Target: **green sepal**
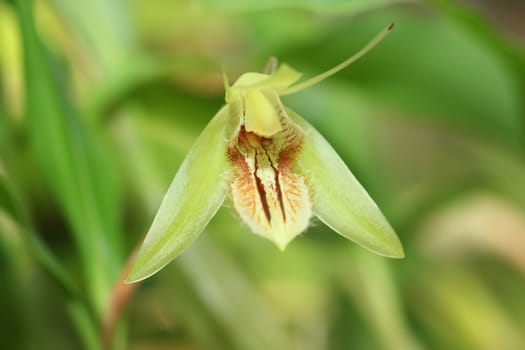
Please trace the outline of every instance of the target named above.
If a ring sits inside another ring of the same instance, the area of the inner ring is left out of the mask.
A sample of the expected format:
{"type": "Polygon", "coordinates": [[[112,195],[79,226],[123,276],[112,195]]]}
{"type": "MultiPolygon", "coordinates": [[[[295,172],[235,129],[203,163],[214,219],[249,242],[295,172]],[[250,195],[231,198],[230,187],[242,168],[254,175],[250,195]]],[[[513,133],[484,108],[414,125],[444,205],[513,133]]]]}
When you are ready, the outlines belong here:
{"type": "Polygon", "coordinates": [[[306,121],[293,111],[286,109],[289,116],[304,132],[304,144],[297,162],[299,170],[307,180],[313,203],[314,214],[328,226],[341,235],[376,253],[387,257],[398,258],[404,257],[403,248],[396,234],[375,203],[328,142],[306,121]]]}
{"type": "Polygon", "coordinates": [[[221,205],[225,196],[227,185],[227,181],[231,175],[231,167],[227,158],[226,151],[230,121],[229,109],[226,105],[214,117],[198,138],[179,169],[164,198],[141,248],[134,261],[126,280],[128,283],[140,281],[154,274],[176,257],[193,242],[204,229],[221,205]]]}

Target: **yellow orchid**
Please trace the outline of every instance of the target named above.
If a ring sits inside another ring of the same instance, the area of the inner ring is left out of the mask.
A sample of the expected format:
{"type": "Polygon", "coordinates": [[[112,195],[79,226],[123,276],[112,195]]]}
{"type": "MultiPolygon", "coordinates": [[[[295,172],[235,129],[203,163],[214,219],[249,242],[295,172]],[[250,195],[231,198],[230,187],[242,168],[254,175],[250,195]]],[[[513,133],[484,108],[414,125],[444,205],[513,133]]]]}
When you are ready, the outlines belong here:
{"type": "Polygon", "coordinates": [[[300,83],[301,74],[284,64],[271,74],[245,73],[230,87],[225,76],[226,104],[209,123],[195,143],[175,176],[129,273],[127,282],[139,281],[157,272],[190,245],[202,231],[228,196],[240,217],[252,231],[274,242],[282,251],[294,237],[306,230],[314,215],[339,234],[383,256],[401,258],[404,254],[399,239],[377,206],[327,141],[307,122],[297,114],[282,104],[280,97],[309,87],[336,73],[362,56],[384,38],[394,25],[390,25],[382,31],[359,52],[339,65],[320,75],[300,83]]]}

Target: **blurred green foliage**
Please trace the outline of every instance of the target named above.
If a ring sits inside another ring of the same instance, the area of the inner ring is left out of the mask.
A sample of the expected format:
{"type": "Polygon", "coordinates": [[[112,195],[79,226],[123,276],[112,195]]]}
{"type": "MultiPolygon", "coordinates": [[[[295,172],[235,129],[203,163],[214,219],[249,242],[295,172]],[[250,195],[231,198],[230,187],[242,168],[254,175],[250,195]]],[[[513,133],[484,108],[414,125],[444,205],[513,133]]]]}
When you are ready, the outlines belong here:
{"type": "Polygon", "coordinates": [[[525,348],[525,189],[525,49],[517,27],[502,26],[501,15],[512,12],[523,23],[525,9],[519,1],[402,1],[398,0],[348,1],[143,1],[0,0],[0,276],[0,347],[7,349],[256,349],[516,349],[525,348]],[[242,226],[226,203],[198,241],[170,266],[134,290],[119,283],[126,260],[145,233],[169,183],[194,139],[224,102],[219,66],[226,65],[231,80],[246,71],[260,71],[271,55],[312,76],[348,57],[392,20],[397,29],[370,54],[341,73],[311,89],[286,98],[284,102],[316,126],[333,145],[389,218],[403,242],[407,255],[403,262],[376,257],[331,232],[318,221],[283,253],[242,226]]]}

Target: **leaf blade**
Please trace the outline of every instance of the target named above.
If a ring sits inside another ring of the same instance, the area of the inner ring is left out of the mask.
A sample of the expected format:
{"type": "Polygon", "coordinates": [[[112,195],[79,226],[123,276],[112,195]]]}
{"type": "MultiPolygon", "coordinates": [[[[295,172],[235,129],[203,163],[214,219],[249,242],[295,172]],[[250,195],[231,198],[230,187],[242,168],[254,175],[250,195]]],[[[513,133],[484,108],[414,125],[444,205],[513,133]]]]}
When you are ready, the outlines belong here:
{"type": "Polygon", "coordinates": [[[84,271],[89,297],[98,316],[102,314],[105,307],[107,296],[119,271],[122,257],[122,245],[118,209],[120,194],[118,180],[110,163],[105,157],[105,153],[90,130],[83,123],[67,87],[59,74],[60,66],[50,55],[35,26],[32,3],[25,1],[15,1],[23,46],[26,95],[26,109],[29,133],[33,150],[43,176],[49,185],[70,225],[84,271]]]}

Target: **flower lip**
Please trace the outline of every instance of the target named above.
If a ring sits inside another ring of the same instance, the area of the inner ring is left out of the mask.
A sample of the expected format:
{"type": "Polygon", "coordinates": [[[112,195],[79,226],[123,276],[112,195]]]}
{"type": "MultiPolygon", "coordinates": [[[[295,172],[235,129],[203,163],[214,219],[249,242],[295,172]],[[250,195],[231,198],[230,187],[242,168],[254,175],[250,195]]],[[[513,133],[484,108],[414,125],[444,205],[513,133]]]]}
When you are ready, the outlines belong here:
{"type": "Polygon", "coordinates": [[[262,236],[274,242],[280,250],[284,249],[291,240],[307,228],[312,214],[312,205],[305,178],[295,172],[294,165],[300,150],[303,139],[302,131],[290,121],[276,95],[273,104],[281,129],[269,138],[258,133],[251,131],[241,122],[239,129],[230,141],[228,148],[228,157],[235,171],[235,176],[230,185],[230,191],[233,205],[240,216],[253,232],[262,236]]]}

